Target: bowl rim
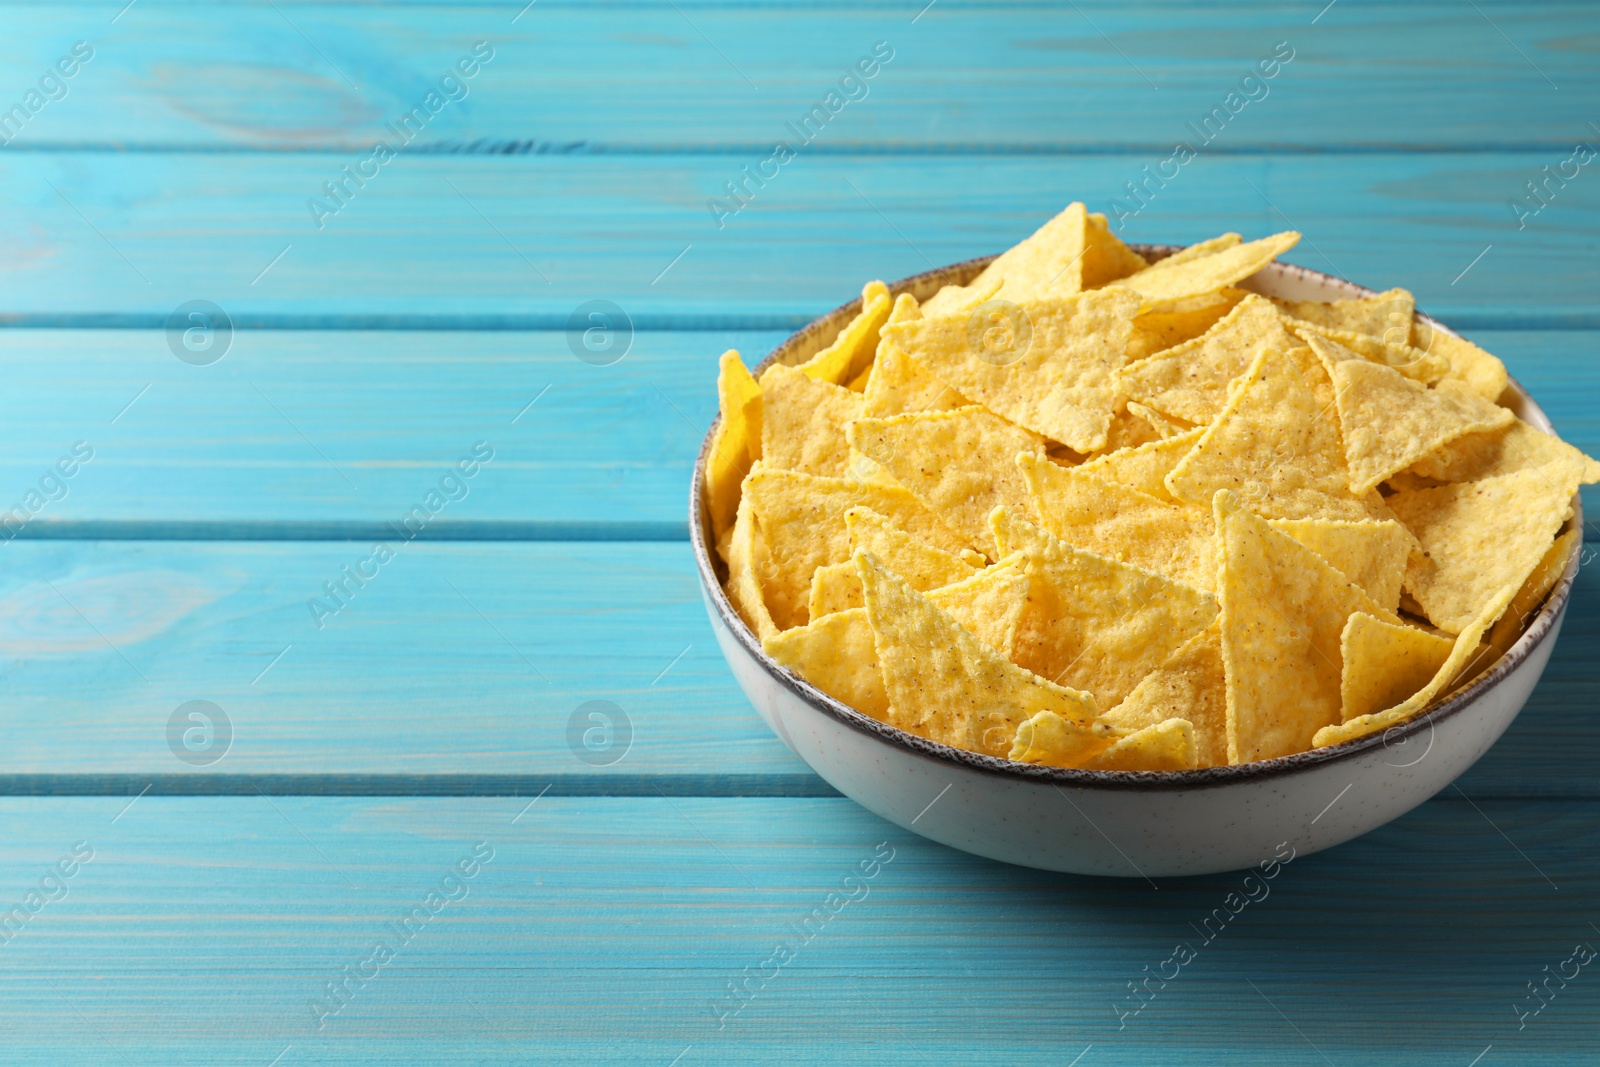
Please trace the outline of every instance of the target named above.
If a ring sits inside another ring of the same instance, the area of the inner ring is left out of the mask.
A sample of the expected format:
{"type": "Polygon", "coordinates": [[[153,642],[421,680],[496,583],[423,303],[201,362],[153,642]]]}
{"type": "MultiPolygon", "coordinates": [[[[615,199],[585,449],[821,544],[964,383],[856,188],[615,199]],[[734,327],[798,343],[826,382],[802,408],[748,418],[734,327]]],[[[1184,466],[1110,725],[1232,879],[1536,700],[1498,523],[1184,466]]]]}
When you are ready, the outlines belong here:
{"type": "MultiPolygon", "coordinates": [[[[690,537],[702,590],[735,640],[774,682],[820,713],[883,744],[932,761],[1015,781],[1116,791],[1156,791],[1213,788],[1244,781],[1272,780],[1344,762],[1376,749],[1404,743],[1426,730],[1430,750],[1434,726],[1468,709],[1515,672],[1554,631],[1567,605],[1581,559],[1582,533],[1574,545],[1562,573],[1530,625],[1509,651],[1490,669],[1434,707],[1387,729],[1345,742],[1267,760],[1182,771],[1126,771],[1076,769],[1021,763],[970,751],[917,736],[857,710],[827,694],[772,660],[728,599],[713,562],[704,501],[704,467],[720,420],[720,412],[711,422],[697,456],[690,487],[689,514],[690,537]]],[[[783,341],[751,370],[756,376],[829,328],[834,332],[862,309],[859,297],[815,319],[783,341]]],[[[997,257],[990,255],[958,262],[903,278],[887,285],[891,295],[939,284],[964,284],[997,257]]],[[[1379,292],[1333,275],[1276,261],[1259,271],[1282,273],[1337,290],[1344,299],[1375,295],[1379,292]]],[[[1525,388],[1508,374],[1509,388],[1521,399],[1524,414],[1550,427],[1550,420],[1525,388]]],[[[1154,261],[1180,250],[1183,245],[1129,244],[1132,250],[1154,261]]],[[[1584,529],[1581,497],[1575,493],[1568,528],[1584,529]]],[[[1458,333],[1419,310],[1414,316],[1450,336],[1461,337],[1458,333]]]]}

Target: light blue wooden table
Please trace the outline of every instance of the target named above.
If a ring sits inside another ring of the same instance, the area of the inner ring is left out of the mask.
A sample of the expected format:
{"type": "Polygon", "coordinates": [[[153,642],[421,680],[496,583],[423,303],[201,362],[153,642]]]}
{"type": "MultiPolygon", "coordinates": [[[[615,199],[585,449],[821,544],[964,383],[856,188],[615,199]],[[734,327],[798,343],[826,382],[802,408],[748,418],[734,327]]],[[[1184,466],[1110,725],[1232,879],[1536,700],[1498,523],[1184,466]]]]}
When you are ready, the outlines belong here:
{"type": "Polygon", "coordinates": [[[1600,16],[1591,5],[1536,3],[1017,4],[669,0],[631,3],[8,3],[0,15],[0,503],[0,810],[0,1062],[70,1064],[1053,1064],[1580,1064],[1600,1058],[1600,976],[1571,964],[1576,945],[1600,945],[1600,578],[1586,566],[1547,677],[1505,739],[1455,787],[1387,829],[1293,865],[1151,1000],[1130,993],[1238,886],[1229,875],[1145,885],[1004,868],[921,841],[837,796],[763,729],[718,656],[696,590],[683,518],[690,463],[714,409],[714,358],[731,345],[753,358],[873,277],[893,278],[1007,246],[1073,198],[1108,212],[1265,58],[1293,54],[1185,168],[1126,219],[1125,239],[1182,243],[1224,230],[1305,232],[1290,259],[1380,288],[1397,284],[1504,358],[1574,443],[1600,453],[1600,163],[1544,184],[1580,142],[1600,146],[1600,16]],[[873,49],[891,57],[736,214],[726,194],[873,49]],[[632,322],[624,359],[578,359],[567,324],[589,300],[612,301],[632,322]],[[806,937],[798,925],[875,856],[870,890],[806,937]],[[216,305],[233,329],[184,336],[167,325],[192,300],[216,305]],[[615,705],[609,750],[569,741],[593,700],[615,705]],[[434,491],[439,509],[413,541],[391,529],[434,491]]]}

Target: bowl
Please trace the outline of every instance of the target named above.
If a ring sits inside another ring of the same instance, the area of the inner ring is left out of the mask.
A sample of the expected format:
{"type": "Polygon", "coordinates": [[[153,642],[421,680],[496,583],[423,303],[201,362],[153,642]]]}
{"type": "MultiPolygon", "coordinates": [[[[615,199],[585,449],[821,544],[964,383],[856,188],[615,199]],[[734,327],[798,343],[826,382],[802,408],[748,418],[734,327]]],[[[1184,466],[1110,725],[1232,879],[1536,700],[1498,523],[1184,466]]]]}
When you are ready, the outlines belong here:
{"type": "MultiPolygon", "coordinates": [[[[905,829],[965,852],[1017,865],[1073,873],[1146,879],[1234,870],[1330,848],[1392,821],[1445,788],[1485,753],[1520,711],[1539,679],[1559,635],[1582,547],[1577,544],[1558,582],[1520,640],[1493,668],[1425,713],[1379,734],[1267,761],[1178,772],[1094,771],[1027,765],[946,746],[897,729],[830,697],[767,657],[722,590],[702,504],[704,469],[715,424],[696,462],[689,507],[691,540],[706,608],[720,648],[745,694],[773,732],[829,784],[864,807],[905,829]]],[[[1372,295],[1373,291],[1305,268],[1275,262],[1241,285],[1260,294],[1291,299],[1330,300],[1372,295]]],[[[860,309],[859,299],[826,314],[790,337],[756,368],[756,374],[772,363],[799,364],[826,345],[860,309]]],[[[889,287],[924,300],[944,285],[968,283],[993,257],[982,257],[909,277],[889,287]]],[[[1545,432],[1553,432],[1548,418],[1514,379],[1509,386],[1516,414],[1545,432]]],[[[1147,259],[1160,259],[1177,246],[1134,245],[1147,259]]],[[[1572,525],[1582,525],[1581,501],[1574,498],[1572,525]]],[[[1418,318],[1447,333],[1453,333],[1419,312],[1418,318]]]]}

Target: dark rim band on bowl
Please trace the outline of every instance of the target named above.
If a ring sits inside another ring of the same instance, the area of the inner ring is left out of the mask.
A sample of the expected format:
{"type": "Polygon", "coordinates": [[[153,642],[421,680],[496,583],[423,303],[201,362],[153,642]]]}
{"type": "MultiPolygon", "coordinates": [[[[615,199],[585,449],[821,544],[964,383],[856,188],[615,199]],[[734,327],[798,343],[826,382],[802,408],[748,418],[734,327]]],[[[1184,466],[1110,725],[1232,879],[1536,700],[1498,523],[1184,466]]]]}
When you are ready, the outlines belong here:
{"type": "MultiPolygon", "coordinates": [[[[1262,761],[1180,771],[1122,771],[1078,769],[1019,763],[966,750],[917,736],[850,707],[774,662],[728,600],[716,568],[707,535],[704,496],[704,467],[721,415],[716,416],[704,437],[691,481],[690,536],[699,575],[726,627],[769,676],[790,692],[850,728],[918,756],[1016,780],[1107,789],[1193,789],[1285,775],[1331,764],[1395,742],[1401,743],[1461,711],[1516,670],[1550,634],[1567,603],[1578,568],[1582,543],[1576,543],[1558,580],[1527,630],[1493,667],[1431,709],[1384,730],[1341,743],[1262,761]]],[[[807,344],[829,343],[844,323],[861,310],[859,298],[821,316],[789,337],[751,370],[757,376],[775,362],[789,362],[807,344]]],[[[941,267],[888,284],[891,295],[912,291],[928,293],[945,284],[964,284],[996,257],[987,256],[941,267]]],[[[1288,264],[1276,264],[1276,270],[1343,291],[1345,299],[1375,295],[1375,291],[1327,274],[1288,264]]],[[[1180,246],[1129,245],[1152,261],[1177,251],[1180,246]]],[[[1509,386],[1544,417],[1531,395],[1512,377],[1509,386]]],[[[1570,524],[1582,529],[1582,502],[1575,494],[1570,524]]],[[[1418,311],[1417,319],[1451,336],[1460,335],[1418,311]]]]}

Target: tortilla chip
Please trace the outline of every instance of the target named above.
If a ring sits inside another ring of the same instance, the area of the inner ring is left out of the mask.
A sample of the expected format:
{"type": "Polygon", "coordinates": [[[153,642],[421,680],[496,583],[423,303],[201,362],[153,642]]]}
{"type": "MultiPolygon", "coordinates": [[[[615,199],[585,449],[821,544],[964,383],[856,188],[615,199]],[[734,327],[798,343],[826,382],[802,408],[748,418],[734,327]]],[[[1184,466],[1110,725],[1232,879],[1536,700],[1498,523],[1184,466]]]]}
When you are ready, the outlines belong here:
{"type": "Polygon", "coordinates": [[[1350,615],[1361,610],[1392,623],[1400,621],[1315,553],[1248,511],[1235,495],[1221,490],[1214,500],[1215,518],[1222,547],[1220,578],[1222,653],[1227,684],[1227,739],[1230,764],[1280,757],[1310,748],[1317,730],[1341,721],[1341,634],[1350,615]]]}
{"type": "Polygon", "coordinates": [[[1029,602],[1032,584],[1021,554],[1015,554],[962,580],[927,591],[928,599],[986,645],[1010,661],[1015,654],[1022,621],[1029,602]]]}
{"type": "Polygon", "coordinates": [[[1492,655],[1491,662],[1508,652],[1518,641],[1549,593],[1564,572],[1570,557],[1582,540],[1583,529],[1576,527],[1556,537],[1517,592],[1503,615],[1494,623],[1487,639],[1492,655]]]}
{"type": "Polygon", "coordinates": [[[1433,679],[1450,655],[1455,642],[1409,625],[1388,622],[1363,612],[1350,615],[1341,637],[1342,672],[1341,691],[1341,715],[1344,722],[1396,706],[1417,693],[1433,679]]]}
{"type": "MultiPolygon", "coordinates": [[[[865,402],[862,413],[865,417],[880,417],[909,412],[943,410],[968,405],[968,401],[907,354],[888,336],[881,338],[865,392],[865,402]]],[[[922,316],[914,298],[902,293],[896,300],[887,325],[915,321],[922,316]]]]}
{"type": "Polygon", "coordinates": [[[1571,502],[1578,485],[1579,467],[1568,463],[1558,463],[1479,481],[1397,493],[1387,499],[1390,507],[1422,545],[1425,555],[1411,559],[1404,584],[1434,625],[1449,633],[1459,633],[1473,621],[1502,586],[1519,589],[1549,547],[1552,538],[1571,513],[1571,502]]]}
{"type": "MultiPolygon", "coordinates": [[[[1080,288],[1087,290],[1101,287],[1145,269],[1149,265],[1145,259],[1133,251],[1110,231],[1106,216],[1101,213],[1089,213],[1086,220],[1086,248],[1081,264],[1080,288]]],[[[1052,295],[1063,295],[1058,288],[1052,295]]]]}
{"type": "Polygon", "coordinates": [[[1188,640],[1135,687],[1126,698],[1100,718],[1117,730],[1134,731],[1156,726],[1177,716],[1190,721],[1196,749],[1196,767],[1222,766],[1228,764],[1226,680],[1222,658],[1220,626],[1214,624],[1188,640]]]}
{"type": "Polygon", "coordinates": [[[1039,456],[1021,454],[1015,459],[1027,482],[1032,508],[1044,529],[1074,548],[1140,567],[1201,590],[1215,589],[1216,550],[1211,515],[1202,509],[1166,502],[1128,487],[1107,481],[1084,468],[1065,469],[1039,456]]]}
{"type": "Polygon", "coordinates": [[[705,469],[707,502],[714,544],[719,543],[734,523],[739,500],[739,487],[753,462],[761,457],[761,388],[744,366],[737,350],[730,349],[721,356],[719,367],[718,390],[721,418],[714,436],[705,469]]]}
{"type": "Polygon", "coordinates": [[[1105,751],[1112,744],[1108,731],[1076,724],[1051,711],[1042,711],[1018,725],[1008,757],[1011,761],[1040,765],[1071,767],[1081,767],[1091,758],[1105,751]]]}
{"type": "Polygon", "coordinates": [[[1187,422],[1175,419],[1135,401],[1130,401],[1126,409],[1132,414],[1142,419],[1152,427],[1159,439],[1167,439],[1187,432],[1195,427],[1187,422]]]}
{"type": "Polygon", "coordinates": [[[1165,478],[1206,432],[1204,427],[1198,427],[1174,437],[1098,456],[1082,464],[1082,469],[1108,481],[1124,485],[1168,502],[1176,501],[1166,486],[1165,478]]]}
{"type": "Polygon", "coordinates": [[[848,428],[849,443],[885,468],[931,510],[966,537],[970,546],[983,552],[991,545],[987,515],[999,504],[1029,508],[1028,484],[1013,462],[1019,452],[1043,453],[1045,443],[1036,435],[975,404],[955,411],[899,415],[884,419],[859,419],[848,428]]]}
{"type": "Polygon", "coordinates": [[[873,632],[863,607],[814,618],[810,623],[770,635],[763,640],[763,648],[770,657],[827,694],[858,711],[883,721],[889,721],[889,703],[878,661],[873,632]]]}
{"type": "Polygon", "coordinates": [[[1208,593],[1173,581],[1152,572],[1075,549],[1001,506],[990,517],[1001,553],[1025,551],[1034,581],[1032,602],[1018,639],[1017,662],[1046,678],[1093,693],[1100,706],[1115,706],[1148,674],[1189,638],[1209,626],[1218,613],[1215,599],[1208,593]]]}
{"type": "Polygon", "coordinates": [[[725,555],[729,570],[726,592],[732,605],[746,624],[758,638],[764,641],[778,630],[766,606],[762,579],[771,572],[769,552],[748,495],[744,495],[739,501],[735,523],[732,527],[725,555]]]}
{"type": "Polygon", "coordinates": [[[1475,481],[1559,462],[1575,464],[1580,468],[1580,481],[1584,484],[1600,483],[1600,464],[1569,444],[1519,419],[1515,419],[1503,430],[1465,435],[1412,465],[1408,473],[1443,483],[1475,481]]]}
{"type": "Polygon", "coordinates": [[[1436,329],[1429,321],[1420,319],[1413,322],[1410,342],[1412,346],[1444,360],[1448,364],[1447,376],[1461,382],[1486,399],[1497,402],[1509,384],[1509,377],[1503,362],[1473,343],[1442,329],[1436,329]]]}
{"type": "MultiPolygon", "coordinates": [[[[1447,377],[1449,368],[1446,360],[1441,356],[1428,353],[1405,344],[1394,344],[1356,332],[1316,326],[1312,324],[1288,320],[1293,333],[1309,343],[1319,338],[1326,342],[1331,342],[1348,351],[1340,354],[1340,358],[1359,357],[1368,361],[1390,367],[1406,377],[1426,385],[1433,385],[1447,377]]],[[[1318,349],[1320,354],[1326,349],[1318,349]]]]}
{"type": "Polygon", "coordinates": [[[1251,293],[1203,335],[1155,356],[1127,365],[1117,376],[1118,387],[1129,396],[1168,415],[1200,426],[1210,423],[1227,403],[1230,384],[1243,376],[1263,346],[1286,352],[1302,343],[1286,328],[1286,321],[1269,300],[1251,293]]]}
{"type": "Polygon", "coordinates": [[[1233,489],[1243,506],[1269,517],[1292,518],[1314,517],[1358,519],[1367,517],[1368,510],[1351,491],[1343,446],[1336,419],[1326,417],[1311,386],[1307,385],[1292,358],[1264,347],[1218,417],[1166,478],[1167,489],[1180,501],[1201,505],[1210,502],[1217,489],[1233,489]]]}
{"type": "Polygon", "coordinates": [[[891,301],[887,287],[879,280],[864,285],[861,300],[862,309],[841,331],[831,345],[816,354],[798,368],[805,375],[815,380],[843,387],[868,369],[878,346],[880,331],[890,315],[891,301]]]}
{"type": "Polygon", "coordinates": [[[767,468],[765,461],[748,476],[744,489],[767,544],[771,571],[763,577],[765,601],[775,623],[781,630],[808,622],[808,594],[816,568],[849,559],[849,541],[844,515],[851,507],[868,506],[908,533],[936,547],[957,553],[966,547],[964,541],[905,490],[767,468]]]}
{"type": "MultiPolygon", "coordinates": [[[[1463,434],[1500,428],[1515,419],[1511,411],[1488,402],[1456,381],[1443,381],[1433,390],[1401,375],[1397,370],[1353,355],[1349,359],[1323,358],[1334,387],[1352,493],[1363,493],[1463,434]]],[[[1309,341],[1320,356],[1339,348],[1331,342],[1313,335],[1309,341]]]]}
{"type": "Polygon", "coordinates": [[[1396,725],[1424,710],[1444,688],[1450,684],[1477,653],[1481,637],[1491,624],[1508,606],[1516,591],[1516,586],[1506,586],[1491,596],[1480,614],[1468,623],[1457,638],[1447,659],[1434,676],[1422,689],[1401,703],[1386,710],[1353,718],[1338,725],[1331,725],[1318,730],[1313,741],[1314,747],[1324,747],[1361,737],[1396,725]]]}
{"type": "MultiPolygon", "coordinates": [[[[900,529],[883,516],[867,507],[855,507],[845,512],[844,518],[851,551],[868,550],[920,592],[971,578],[980,569],[960,557],[928,544],[900,529]]],[[[854,562],[847,560],[841,563],[818,567],[813,578],[809,601],[809,617],[815,620],[828,613],[864,606],[854,562]]]]}
{"type": "Polygon", "coordinates": [[[899,488],[900,484],[892,474],[869,457],[853,447],[848,447],[848,466],[843,477],[849,481],[899,488]]]}
{"type": "Polygon", "coordinates": [[[1120,280],[1115,284],[1140,294],[1146,306],[1189,298],[1213,292],[1240,281],[1262,269],[1284,252],[1299,242],[1300,233],[1286,231],[1267,238],[1230,247],[1205,255],[1173,262],[1173,257],[1159,261],[1145,270],[1120,280]]]}
{"type": "Polygon", "coordinates": [[[1239,233],[1229,232],[1190,245],[1156,262],[1170,268],[1199,259],[1205,258],[1236,247],[1242,243],[1242,237],[1239,233]]]}
{"type": "Polygon", "coordinates": [[[1226,288],[1216,293],[1144,313],[1134,319],[1128,355],[1131,363],[1202,336],[1235,308],[1249,294],[1242,289],[1226,288]]]}
{"type": "Polygon", "coordinates": [[[1198,759],[1197,738],[1192,724],[1185,719],[1173,718],[1147,727],[1117,741],[1104,751],[1080,764],[1085,769],[1139,771],[1178,771],[1196,768],[1198,759]]]}
{"type": "Polygon", "coordinates": [[[1018,725],[1042,711],[1053,711],[1063,719],[1086,726],[1095,718],[1093,697],[1046,681],[1015,665],[966,631],[950,616],[887,569],[868,552],[855,554],[889,703],[888,722],[932,740],[1000,757],[1010,752],[1018,725]]]}
{"type": "Polygon", "coordinates": [[[808,376],[799,370],[776,363],[765,371],[760,379],[762,415],[762,457],[770,468],[794,470],[829,477],[842,477],[849,470],[849,448],[843,428],[861,415],[862,397],[846,389],[808,376]]]}
{"type": "Polygon", "coordinates": [[[1385,609],[1392,612],[1398,610],[1407,559],[1417,544],[1404,526],[1395,520],[1372,520],[1350,521],[1319,519],[1271,519],[1267,524],[1291,537],[1317,554],[1385,609]]]}
{"type": "Polygon", "coordinates": [[[1326,328],[1353,332],[1401,345],[1410,344],[1415,301],[1413,295],[1403,288],[1396,288],[1372,296],[1328,302],[1274,299],[1274,303],[1289,316],[1326,328]]]}
{"type": "Polygon", "coordinates": [[[964,395],[1010,420],[1083,453],[1103,447],[1116,400],[1112,376],[1123,365],[1136,299],[1120,289],[1094,290],[1069,299],[985,304],[966,314],[925,318],[888,327],[884,334],[964,395]]]}
{"type": "MultiPolygon", "coordinates": [[[[1123,406],[1114,412],[1107,431],[1107,439],[1104,448],[1089,455],[1095,456],[1134,447],[1162,439],[1151,423],[1123,406]]],[[[1050,441],[1046,451],[1065,465],[1077,465],[1085,460],[1083,455],[1050,441]]]]}

